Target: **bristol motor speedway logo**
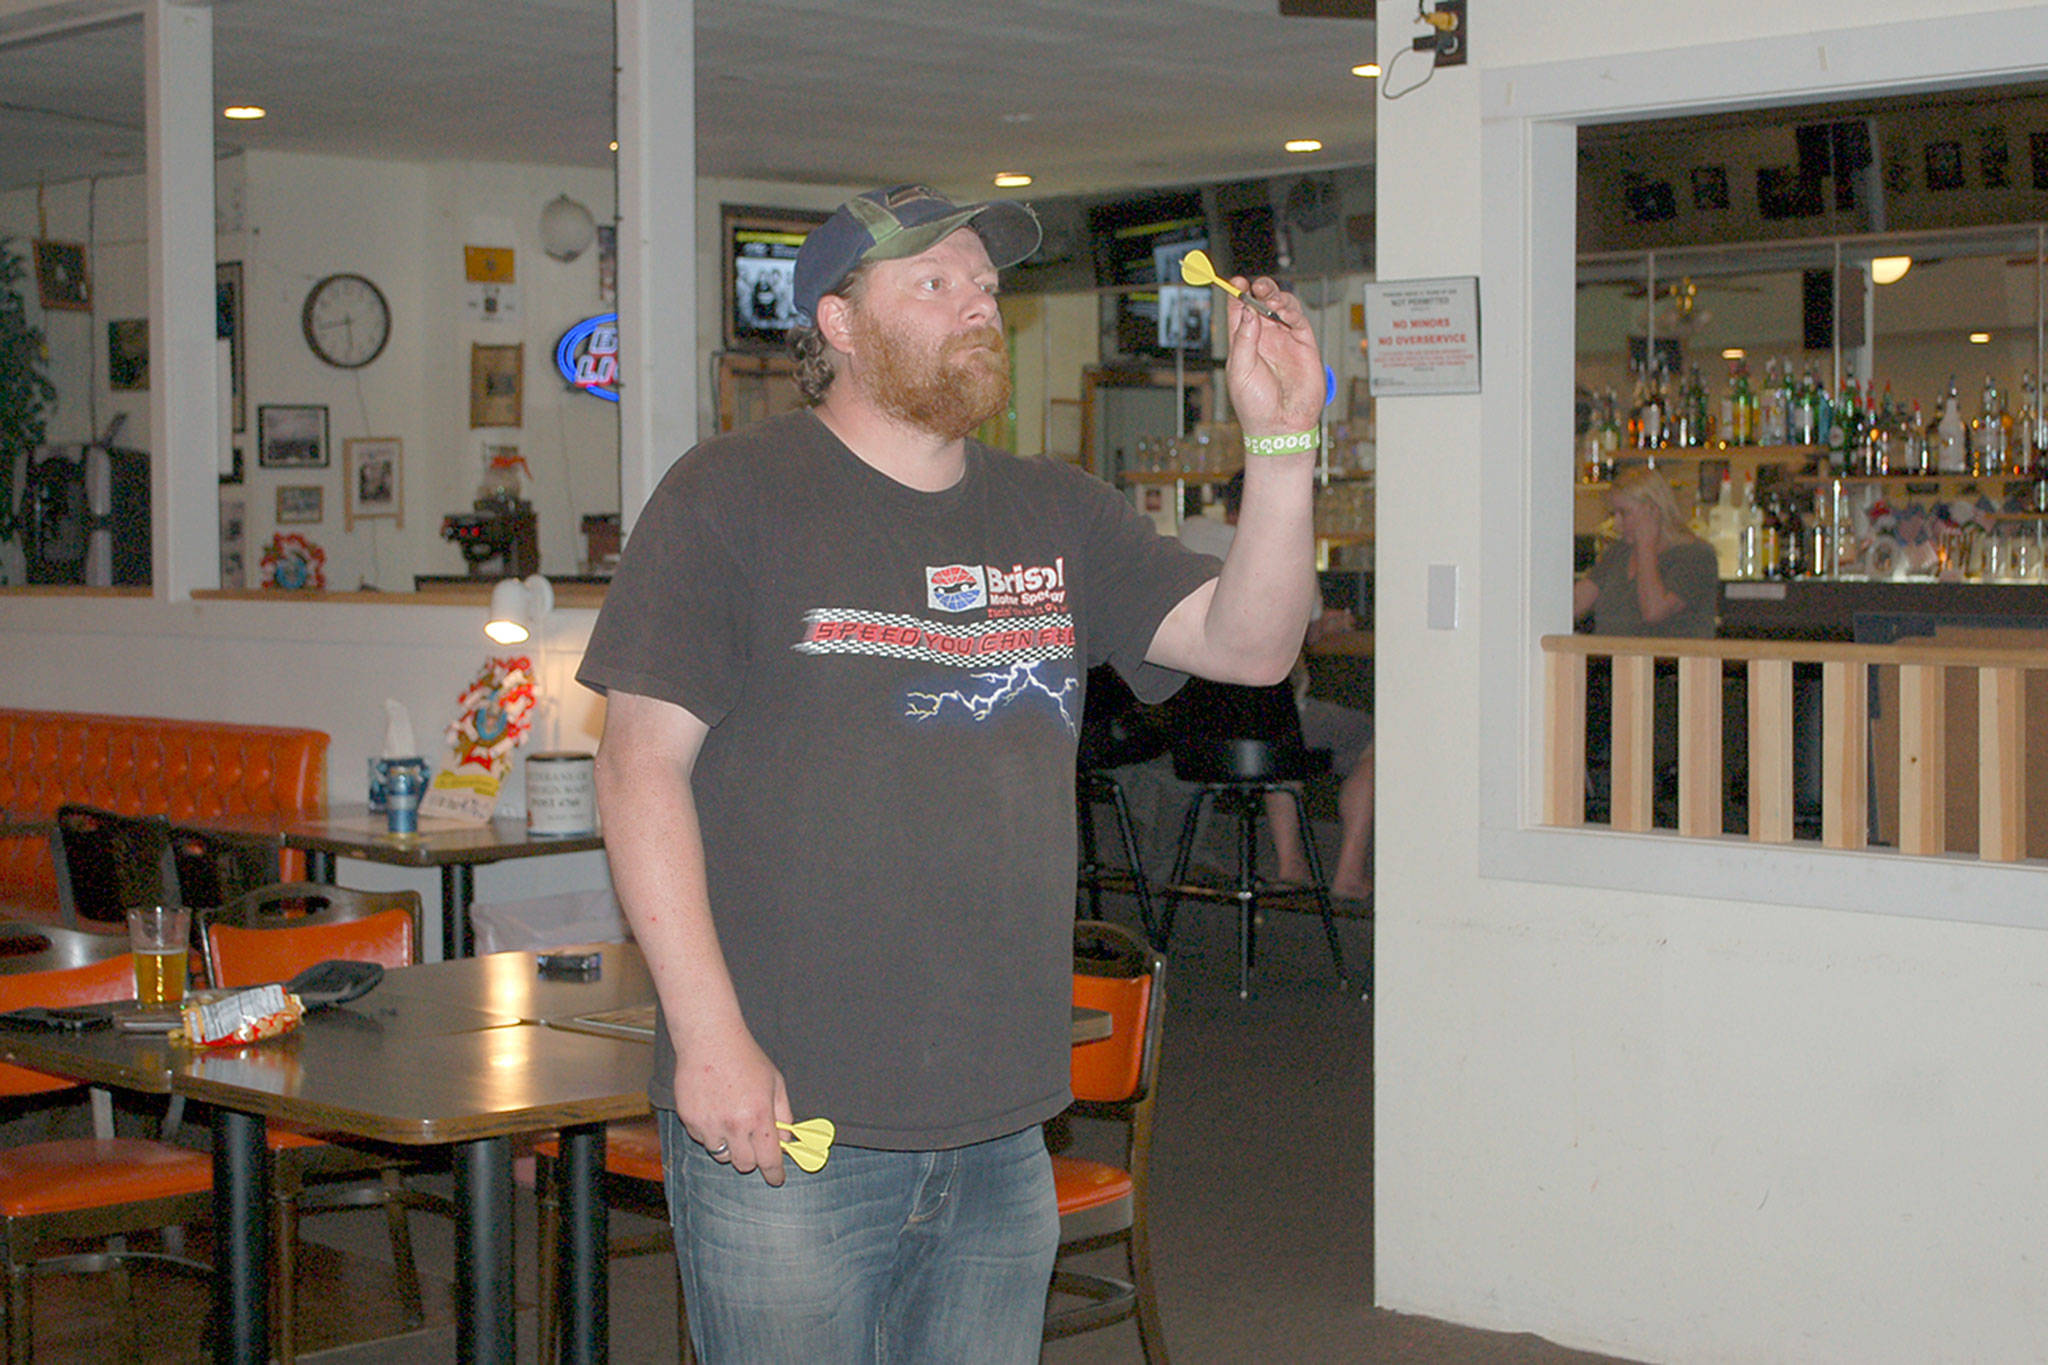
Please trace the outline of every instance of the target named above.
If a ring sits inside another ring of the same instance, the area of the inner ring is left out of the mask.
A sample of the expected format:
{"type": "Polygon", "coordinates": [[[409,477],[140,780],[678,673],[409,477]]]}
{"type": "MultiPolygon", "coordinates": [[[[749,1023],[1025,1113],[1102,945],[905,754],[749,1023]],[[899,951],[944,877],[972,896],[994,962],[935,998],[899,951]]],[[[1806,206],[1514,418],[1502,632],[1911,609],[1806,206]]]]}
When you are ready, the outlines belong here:
{"type": "Polygon", "coordinates": [[[987,605],[987,583],[984,570],[980,566],[956,564],[926,568],[927,604],[932,609],[950,612],[963,612],[979,609],[987,605]]]}
{"type": "Polygon", "coordinates": [[[994,565],[986,566],[958,564],[926,567],[927,605],[936,610],[961,613],[986,607],[998,615],[1063,610],[1067,601],[1063,555],[1048,565],[1014,565],[1008,571],[994,565]]]}

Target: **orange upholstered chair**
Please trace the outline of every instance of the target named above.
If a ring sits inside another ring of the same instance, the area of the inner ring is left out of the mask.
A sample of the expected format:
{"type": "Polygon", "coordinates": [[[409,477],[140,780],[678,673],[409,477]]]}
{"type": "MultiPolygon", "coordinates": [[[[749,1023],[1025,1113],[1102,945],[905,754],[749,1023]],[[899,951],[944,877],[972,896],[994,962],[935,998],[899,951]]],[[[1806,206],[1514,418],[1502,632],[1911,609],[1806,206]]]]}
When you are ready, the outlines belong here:
{"type": "Polygon", "coordinates": [[[1135,934],[1111,924],[1083,920],[1075,925],[1074,1004],[1111,1014],[1111,1037],[1075,1046],[1072,1059],[1073,1116],[1118,1124],[1124,1140],[1122,1162],[1114,1165],[1059,1152],[1052,1156],[1061,1227],[1061,1252],[1085,1251],[1119,1243],[1125,1248],[1128,1281],[1056,1268],[1044,1335],[1053,1340],[1135,1317],[1144,1358],[1152,1365],[1165,1365],[1167,1354],[1152,1276],[1149,1240],[1149,1167],[1156,1076],[1163,1029],[1163,959],[1135,934]],[[1079,1306],[1059,1307],[1062,1297],[1079,1297],[1079,1306]]]}
{"type": "MultiPolygon", "coordinates": [[[[606,1198],[611,1207],[624,1209],[666,1223],[668,1217],[658,1128],[652,1119],[613,1122],[606,1127],[606,1198]]],[[[536,1145],[537,1242],[537,1313],[541,1359],[555,1360],[560,1329],[558,1270],[560,1233],[559,1166],[560,1142],[550,1137],[536,1145]]],[[[670,1233],[665,1230],[640,1236],[614,1236],[607,1254],[615,1257],[669,1252],[669,1264],[676,1273],[678,1360],[686,1365],[694,1360],[688,1328],[687,1311],[670,1233]]]]}
{"type": "MultiPolygon", "coordinates": [[[[201,938],[210,982],[234,989],[286,980],[317,962],[333,959],[368,961],[395,968],[413,964],[419,939],[420,896],[411,890],[375,893],[311,883],[281,883],[252,890],[221,909],[201,912],[201,938]]],[[[266,1130],[273,1161],[272,1195],[275,1219],[277,1356],[281,1365],[295,1361],[295,1278],[299,1220],[303,1214],[381,1205],[386,1213],[398,1292],[408,1326],[418,1327],[424,1319],[407,1215],[414,1208],[454,1216],[453,1202],[406,1187],[403,1162],[274,1122],[266,1130]]]]}
{"type": "MultiPolygon", "coordinates": [[[[118,1269],[137,1259],[168,1265],[210,1276],[211,1266],[164,1251],[147,1252],[125,1247],[81,1254],[61,1244],[128,1236],[197,1221],[207,1216],[211,1198],[211,1160],[207,1154],[159,1140],[102,1136],[0,1146],[0,1252],[8,1282],[5,1322],[6,1360],[25,1359],[31,1335],[31,1278],[34,1274],[118,1269]]],[[[0,1012],[30,1006],[69,1006],[134,998],[133,965],[126,950],[84,966],[0,974],[0,1012]]],[[[22,1094],[62,1087],[69,1083],[11,1066],[0,1066],[0,1093],[22,1094]]]]}

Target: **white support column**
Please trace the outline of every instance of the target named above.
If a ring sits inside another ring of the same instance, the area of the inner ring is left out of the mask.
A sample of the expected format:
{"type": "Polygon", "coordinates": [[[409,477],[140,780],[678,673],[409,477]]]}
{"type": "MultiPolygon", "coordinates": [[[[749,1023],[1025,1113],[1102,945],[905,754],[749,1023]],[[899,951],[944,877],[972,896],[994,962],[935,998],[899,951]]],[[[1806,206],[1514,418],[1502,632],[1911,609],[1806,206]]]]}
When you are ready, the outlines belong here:
{"type": "Polygon", "coordinates": [[[215,250],[212,17],[208,6],[147,0],[144,10],[151,370],[152,583],[155,597],[173,601],[187,600],[194,589],[218,587],[218,416],[214,304],[215,250]]]}
{"type": "Polygon", "coordinates": [[[697,346],[697,200],[694,105],[694,0],[616,0],[619,65],[617,96],[621,382],[620,492],[622,524],[628,531],[661,475],[697,438],[698,397],[705,370],[697,346]]]}

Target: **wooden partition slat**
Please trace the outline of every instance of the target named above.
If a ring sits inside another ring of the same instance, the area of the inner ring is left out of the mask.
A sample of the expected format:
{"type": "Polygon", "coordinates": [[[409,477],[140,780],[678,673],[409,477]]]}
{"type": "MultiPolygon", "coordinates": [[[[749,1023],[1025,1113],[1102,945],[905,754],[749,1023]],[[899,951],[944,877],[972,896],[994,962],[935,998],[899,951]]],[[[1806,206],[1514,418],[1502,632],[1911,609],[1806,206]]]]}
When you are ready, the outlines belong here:
{"type": "Polygon", "coordinates": [[[1868,843],[1868,665],[1860,662],[1832,661],[1822,664],[1823,693],[1822,843],[1832,849],[1861,849],[1868,843]]]}
{"type": "Polygon", "coordinates": [[[1618,655],[1613,659],[1611,771],[1611,826],[1618,831],[1642,832],[1651,828],[1654,784],[1653,763],[1653,657],[1646,655],[1618,655]]]}
{"type": "Polygon", "coordinates": [[[2020,669],[1987,667],[1979,670],[1979,857],[1986,861],[2018,861],[2026,855],[2026,814],[2024,804],[2026,753],[2024,674],[2020,669]]]}
{"type": "MultiPolygon", "coordinates": [[[[1948,770],[1966,773],[1975,759],[1977,848],[1985,861],[2018,861],[2028,857],[2027,674],[2048,669],[2048,648],[1940,641],[1879,645],[1812,641],[1684,640],[1547,636],[1544,802],[1550,824],[1583,824],[1586,660],[1597,655],[1613,660],[1611,828],[1636,833],[1653,828],[1656,660],[1672,657],[1678,666],[1679,831],[1688,837],[1716,837],[1722,832],[1725,728],[1722,670],[1731,661],[1748,667],[1748,832],[1759,843],[1794,841],[1794,667],[1818,663],[1821,671],[1821,842],[1831,848],[1861,851],[1871,847],[1872,748],[1883,755],[1882,788],[1893,781],[1891,709],[1897,706],[1897,801],[1883,790],[1886,842],[1896,806],[1898,850],[1917,856],[1940,856],[1954,842],[1969,847],[1969,831],[1955,822],[1948,770]],[[1962,722],[1948,689],[1975,681],[1979,718],[1973,753],[1956,754],[1948,743],[1949,721],[1962,722]],[[1873,669],[1884,668],[1882,731],[1871,720],[1873,669]]],[[[1667,692],[1663,702],[1669,724],[1674,703],[1667,692]]]]}
{"type": "Polygon", "coordinates": [[[1903,853],[1930,856],[1946,852],[1946,670],[1942,667],[1908,662],[1899,666],[1900,728],[1899,761],[1899,847],[1903,853]]]}
{"type": "Polygon", "coordinates": [[[1712,837],[1721,833],[1723,822],[1723,693],[1721,660],[1709,657],[1691,657],[1679,660],[1679,800],[1678,823],[1680,834],[1695,837],[1712,837]]]}
{"type": "Polygon", "coordinates": [[[1546,656],[1547,694],[1544,734],[1547,771],[1544,786],[1544,818],[1548,825],[1567,827],[1584,824],[1586,789],[1586,657],[1552,652],[1546,656]]]}
{"type": "Polygon", "coordinates": [[[1753,842],[1790,843],[1794,835],[1793,772],[1793,661],[1788,658],[1757,658],[1748,664],[1749,832],[1753,842]]]}

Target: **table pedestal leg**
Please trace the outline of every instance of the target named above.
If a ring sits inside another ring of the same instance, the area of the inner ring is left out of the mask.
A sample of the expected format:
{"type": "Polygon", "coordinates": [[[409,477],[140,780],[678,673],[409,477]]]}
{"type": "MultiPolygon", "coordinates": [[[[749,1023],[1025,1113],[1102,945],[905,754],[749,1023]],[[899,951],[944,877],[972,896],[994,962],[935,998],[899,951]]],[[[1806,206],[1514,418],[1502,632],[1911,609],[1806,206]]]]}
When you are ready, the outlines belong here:
{"type": "Polygon", "coordinates": [[[455,1191],[458,1205],[456,1287],[459,1359],[465,1365],[512,1365],[516,1355],[513,1213],[514,1186],[509,1140],[500,1137],[475,1140],[458,1145],[454,1158],[455,1191]]]}
{"type": "Polygon", "coordinates": [[[321,850],[309,850],[305,853],[307,876],[309,881],[325,885],[334,885],[336,881],[336,859],[333,853],[321,850]]]}
{"type": "Polygon", "coordinates": [[[442,904],[443,960],[474,956],[474,938],[470,917],[474,888],[474,869],[470,864],[444,864],[441,868],[442,904]]]}
{"type": "Polygon", "coordinates": [[[606,1125],[598,1124],[563,1129],[561,1136],[561,1204],[563,1252],[559,1259],[558,1298],[562,1337],[560,1359],[567,1365],[599,1365],[608,1360],[608,1207],[604,1190],[606,1125]]]}
{"type": "Polygon", "coordinates": [[[214,1358],[221,1365],[265,1365],[270,1357],[270,1170],[263,1117],[220,1108],[214,1115],[213,1162],[213,1223],[216,1230],[215,1269],[213,1280],[214,1358]]]}

